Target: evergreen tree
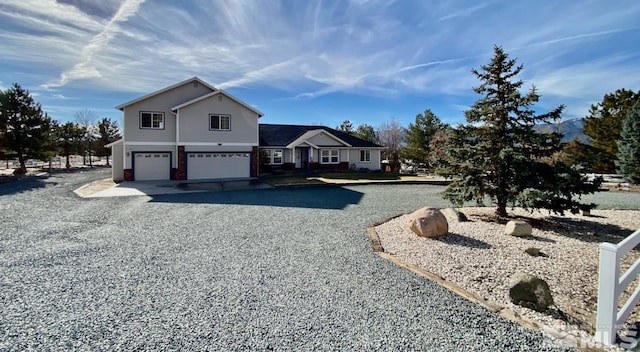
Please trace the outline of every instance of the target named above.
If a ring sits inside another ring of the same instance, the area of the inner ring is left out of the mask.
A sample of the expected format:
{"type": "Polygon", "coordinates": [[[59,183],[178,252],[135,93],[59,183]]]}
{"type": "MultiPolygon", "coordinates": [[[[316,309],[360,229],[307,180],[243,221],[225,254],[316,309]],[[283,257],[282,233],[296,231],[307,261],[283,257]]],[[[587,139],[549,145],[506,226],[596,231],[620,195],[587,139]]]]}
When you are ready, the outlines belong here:
{"type": "Polygon", "coordinates": [[[362,124],[360,125],[359,125],[354,133],[355,136],[373,143],[377,143],[378,142],[378,138],[375,129],[371,126],[367,124],[362,124]]]}
{"type": "Polygon", "coordinates": [[[588,209],[594,206],[580,204],[573,196],[597,191],[599,180],[586,186],[586,178],[581,175],[578,169],[548,160],[555,153],[561,150],[561,134],[538,132],[533,128],[536,123],[553,121],[560,118],[564,106],[558,107],[542,115],[536,115],[531,106],[540,99],[534,87],[524,96],[518,91],[524,82],[514,79],[523,69],[500,48],[496,46],[494,50],[495,55],[489,64],[481,66],[481,70],[471,70],[482,83],[473,90],[481,96],[465,114],[468,124],[459,127],[451,136],[449,155],[451,163],[438,171],[443,175],[455,179],[444,192],[444,197],[457,204],[472,200],[482,204],[487,196],[496,207],[496,215],[502,217],[507,216],[506,205],[523,207],[529,209],[546,209],[559,213],[568,210],[575,212],[581,209],[588,209]]]}
{"type": "Polygon", "coordinates": [[[348,120],[344,120],[342,124],[340,126],[336,127],[336,130],[351,134],[354,132],[352,123],[348,120]]]}
{"type": "Polygon", "coordinates": [[[403,158],[412,160],[414,164],[430,164],[431,144],[437,131],[443,129],[444,125],[438,117],[429,109],[428,109],[423,113],[416,115],[415,123],[410,123],[405,134],[405,145],[402,149],[402,154],[403,158]]]}
{"type": "Polygon", "coordinates": [[[616,171],[615,162],[617,154],[617,142],[620,138],[622,123],[631,108],[640,97],[640,91],[636,92],[624,89],[619,89],[614,93],[606,94],[600,103],[591,106],[589,114],[585,119],[584,133],[592,139],[593,145],[598,152],[598,156],[594,170],[599,173],[612,173],[616,171]]]}
{"type": "Polygon", "coordinates": [[[616,166],[619,173],[623,175],[628,182],[635,184],[640,184],[640,98],[634,105],[623,122],[620,138],[617,144],[618,148],[616,166]]]}
{"type": "Polygon", "coordinates": [[[72,122],[68,122],[65,124],[57,127],[56,134],[60,154],[66,158],[66,166],[67,170],[71,167],[69,159],[69,156],[73,154],[79,154],[83,153],[84,148],[83,144],[86,131],[84,127],[78,124],[72,122]]]}
{"type": "Polygon", "coordinates": [[[52,120],[43,112],[40,104],[35,101],[28,91],[23,89],[19,84],[15,83],[3,93],[4,97],[0,101],[0,124],[5,132],[7,148],[16,154],[20,165],[14,173],[21,174],[26,173],[26,169],[25,160],[31,158],[43,158],[45,155],[50,144],[52,120]]]}
{"type": "Polygon", "coordinates": [[[105,117],[99,122],[98,126],[99,134],[98,145],[97,150],[98,156],[107,156],[106,165],[109,166],[109,157],[111,153],[111,149],[104,146],[108,144],[120,139],[120,134],[119,129],[116,122],[110,119],[105,117]]]}

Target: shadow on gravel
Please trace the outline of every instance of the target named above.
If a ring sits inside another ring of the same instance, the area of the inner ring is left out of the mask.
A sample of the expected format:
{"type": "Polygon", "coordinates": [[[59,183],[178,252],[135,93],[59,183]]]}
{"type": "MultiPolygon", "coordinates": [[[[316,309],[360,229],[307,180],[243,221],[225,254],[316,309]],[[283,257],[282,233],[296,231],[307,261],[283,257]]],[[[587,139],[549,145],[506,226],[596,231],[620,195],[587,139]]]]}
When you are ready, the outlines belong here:
{"type": "Polygon", "coordinates": [[[434,239],[447,244],[467,247],[481,249],[489,249],[493,247],[491,245],[483,241],[458,234],[454,233],[449,233],[445,236],[439,237],[434,238],[434,239]]]}
{"type": "Polygon", "coordinates": [[[3,178],[0,183],[0,196],[22,193],[22,192],[29,191],[34,189],[43,188],[48,184],[55,184],[51,182],[47,182],[48,176],[23,176],[21,177],[13,177],[3,178]]]}
{"type": "Polygon", "coordinates": [[[553,216],[545,219],[544,223],[534,227],[548,230],[552,230],[564,236],[587,242],[603,242],[618,243],[638,229],[631,229],[611,224],[605,224],[585,219],[566,218],[553,216]]]}
{"type": "Polygon", "coordinates": [[[361,201],[363,194],[359,192],[340,187],[312,187],[308,188],[272,189],[215,192],[191,193],[152,196],[151,202],[174,203],[201,204],[238,205],[250,205],[284,207],[291,207],[321,209],[333,209],[340,210],[345,208],[351,204],[357,204],[361,201]]]}

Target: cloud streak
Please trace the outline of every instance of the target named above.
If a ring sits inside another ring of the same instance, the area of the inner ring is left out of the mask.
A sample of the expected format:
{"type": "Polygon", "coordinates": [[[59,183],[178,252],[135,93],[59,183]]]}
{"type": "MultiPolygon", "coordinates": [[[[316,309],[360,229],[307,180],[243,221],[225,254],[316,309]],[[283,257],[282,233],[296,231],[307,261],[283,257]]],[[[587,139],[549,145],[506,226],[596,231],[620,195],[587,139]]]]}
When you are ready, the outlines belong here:
{"type": "Polygon", "coordinates": [[[61,73],[59,79],[48,83],[42,86],[45,88],[59,87],[64,85],[73,80],[102,77],[101,73],[93,62],[94,56],[100,52],[113,38],[119,30],[118,23],[127,21],[131,17],[135,15],[144,0],[125,0],[120,6],[118,10],[101,31],[91,39],[88,43],[82,50],[82,61],[75,64],[72,68],[61,73]]]}
{"type": "Polygon", "coordinates": [[[599,1],[577,3],[540,0],[505,4],[497,0],[480,4],[469,0],[446,2],[364,0],[336,2],[318,1],[222,1],[195,0],[187,2],[128,0],[106,0],[97,5],[88,0],[64,0],[65,4],[52,0],[6,0],[0,6],[0,47],[5,63],[0,80],[28,82],[66,97],[77,96],[71,89],[92,92],[95,97],[107,93],[145,93],[195,75],[227,90],[277,91],[279,99],[306,101],[344,95],[389,101],[406,97],[421,97],[430,102],[452,101],[449,110],[456,111],[474,97],[470,88],[478,84],[470,70],[488,62],[494,44],[501,45],[524,65],[523,79],[538,86],[543,97],[555,102],[566,98],[573,104],[585,106],[611,90],[623,87],[639,90],[640,85],[633,70],[640,65],[640,55],[634,49],[640,45],[640,31],[637,20],[640,15],[640,2],[624,0],[616,6],[599,1]]]}

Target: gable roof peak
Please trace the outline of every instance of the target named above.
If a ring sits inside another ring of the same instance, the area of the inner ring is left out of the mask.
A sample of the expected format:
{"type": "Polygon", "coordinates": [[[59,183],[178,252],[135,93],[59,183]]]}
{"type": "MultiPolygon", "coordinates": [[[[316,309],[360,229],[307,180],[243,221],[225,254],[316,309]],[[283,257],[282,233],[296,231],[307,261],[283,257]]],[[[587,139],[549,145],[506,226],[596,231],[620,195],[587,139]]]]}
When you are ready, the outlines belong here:
{"type": "Polygon", "coordinates": [[[171,85],[161,89],[142,96],[132,100],[120,105],[116,106],[116,109],[121,110],[127,106],[131,105],[156,95],[161,94],[170,90],[188,83],[194,82],[194,81],[199,83],[210,89],[214,92],[218,90],[218,89],[196,76],[193,77],[177,83],[171,85]]]}

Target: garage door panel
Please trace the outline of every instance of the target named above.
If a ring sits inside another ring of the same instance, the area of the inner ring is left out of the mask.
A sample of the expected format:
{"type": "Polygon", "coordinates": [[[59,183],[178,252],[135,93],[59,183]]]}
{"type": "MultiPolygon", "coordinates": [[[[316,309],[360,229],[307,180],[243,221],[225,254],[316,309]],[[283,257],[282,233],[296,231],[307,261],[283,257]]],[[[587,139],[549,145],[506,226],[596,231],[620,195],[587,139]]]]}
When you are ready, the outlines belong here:
{"type": "Polygon", "coordinates": [[[234,178],[245,178],[250,177],[250,153],[242,152],[238,153],[222,152],[201,152],[197,153],[188,153],[187,162],[187,178],[192,180],[195,179],[211,179],[234,178]]]}
{"type": "Polygon", "coordinates": [[[134,155],[134,178],[136,181],[149,180],[170,180],[171,160],[171,154],[168,152],[150,152],[146,153],[136,152],[134,155]]]}

